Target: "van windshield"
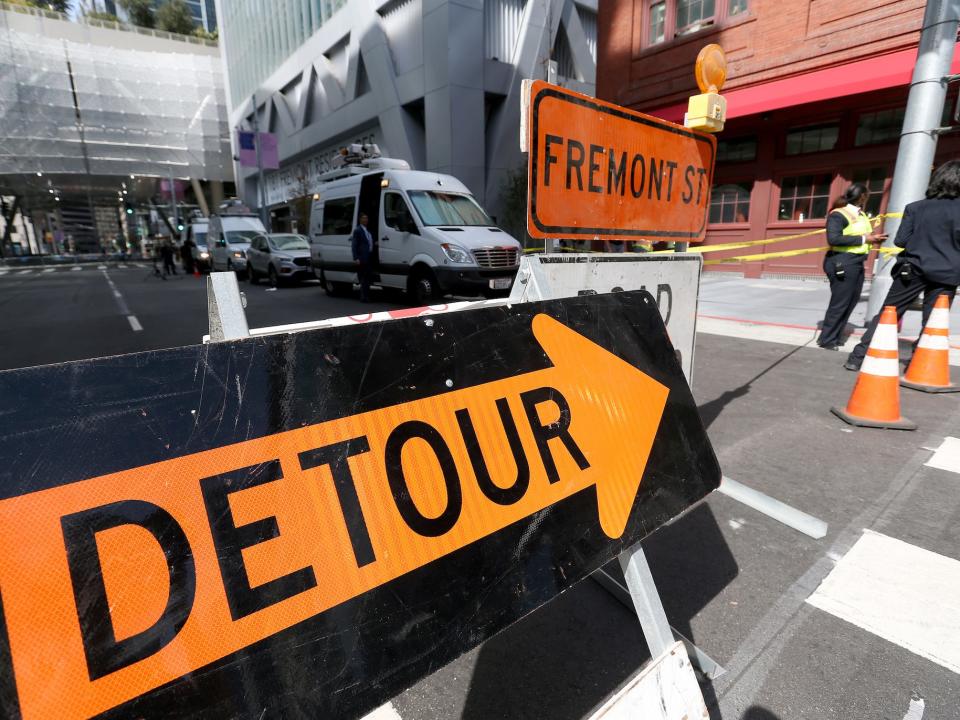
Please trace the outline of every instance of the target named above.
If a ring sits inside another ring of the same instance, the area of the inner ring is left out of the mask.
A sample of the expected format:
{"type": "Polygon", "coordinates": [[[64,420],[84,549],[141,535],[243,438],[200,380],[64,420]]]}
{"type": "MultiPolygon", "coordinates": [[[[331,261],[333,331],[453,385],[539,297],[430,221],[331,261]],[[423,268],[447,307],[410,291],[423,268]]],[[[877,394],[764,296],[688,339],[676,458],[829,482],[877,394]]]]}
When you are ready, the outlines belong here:
{"type": "Polygon", "coordinates": [[[409,196],[425,226],[449,225],[454,226],[492,226],[493,222],[471,196],[467,195],[433,191],[410,191],[409,196]]]}
{"type": "Polygon", "coordinates": [[[254,238],[262,233],[255,230],[237,230],[233,231],[225,231],[224,234],[228,243],[233,244],[249,244],[252,240],[254,238]]]}

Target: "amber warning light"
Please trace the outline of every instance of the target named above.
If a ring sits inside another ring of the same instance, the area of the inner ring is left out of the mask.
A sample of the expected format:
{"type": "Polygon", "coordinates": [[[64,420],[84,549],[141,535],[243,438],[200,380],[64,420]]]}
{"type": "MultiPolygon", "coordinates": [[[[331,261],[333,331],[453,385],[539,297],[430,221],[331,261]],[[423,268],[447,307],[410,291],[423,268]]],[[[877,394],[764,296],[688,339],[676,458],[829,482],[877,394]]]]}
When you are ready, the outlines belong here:
{"type": "Polygon", "coordinates": [[[535,81],[529,84],[526,145],[530,154],[528,165],[528,233],[536,238],[570,238],[594,240],[666,240],[693,242],[703,241],[717,143],[713,137],[543,82],[535,81]]]}

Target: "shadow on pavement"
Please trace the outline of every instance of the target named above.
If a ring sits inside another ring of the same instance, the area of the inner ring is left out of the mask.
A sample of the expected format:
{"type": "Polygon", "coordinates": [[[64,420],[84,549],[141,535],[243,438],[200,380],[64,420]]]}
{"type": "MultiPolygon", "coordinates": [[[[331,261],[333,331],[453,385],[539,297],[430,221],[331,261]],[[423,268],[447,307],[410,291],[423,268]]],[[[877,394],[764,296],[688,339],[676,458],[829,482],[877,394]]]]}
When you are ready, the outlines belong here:
{"type": "Polygon", "coordinates": [[[741,720],[780,720],[781,717],[761,706],[750,706],[742,716],[741,720]]]}
{"type": "MultiPolygon", "coordinates": [[[[633,676],[650,656],[635,614],[589,578],[483,645],[479,650],[461,720],[516,720],[523,719],[580,720],[633,676]]],[[[673,627],[695,642],[690,621],[737,576],[739,570],[709,505],[702,503],[642,542],[669,619],[673,627]]],[[[708,708],[717,705],[709,682],[702,687],[708,708]]],[[[616,560],[605,566],[608,572],[622,582],[623,577],[616,560]]]]}
{"type": "Polygon", "coordinates": [[[705,428],[708,429],[729,403],[749,393],[751,385],[791,357],[801,349],[808,347],[808,344],[798,345],[745,383],[734,389],[726,391],[716,398],[703,404],[698,407],[705,428]]]}

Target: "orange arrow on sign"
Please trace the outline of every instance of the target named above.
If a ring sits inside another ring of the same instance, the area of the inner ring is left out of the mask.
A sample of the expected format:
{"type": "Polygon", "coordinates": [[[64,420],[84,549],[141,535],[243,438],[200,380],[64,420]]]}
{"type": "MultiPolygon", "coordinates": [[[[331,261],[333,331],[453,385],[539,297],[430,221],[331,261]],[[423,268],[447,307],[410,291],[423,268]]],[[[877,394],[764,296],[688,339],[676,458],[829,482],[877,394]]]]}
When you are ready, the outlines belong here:
{"type": "Polygon", "coordinates": [[[23,720],[88,717],[123,703],[458,550],[595,485],[600,524],[611,539],[623,534],[667,400],[669,389],[551,317],[541,314],[533,319],[533,331],[553,367],[386,408],[0,501],[0,586],[23,720]]]}

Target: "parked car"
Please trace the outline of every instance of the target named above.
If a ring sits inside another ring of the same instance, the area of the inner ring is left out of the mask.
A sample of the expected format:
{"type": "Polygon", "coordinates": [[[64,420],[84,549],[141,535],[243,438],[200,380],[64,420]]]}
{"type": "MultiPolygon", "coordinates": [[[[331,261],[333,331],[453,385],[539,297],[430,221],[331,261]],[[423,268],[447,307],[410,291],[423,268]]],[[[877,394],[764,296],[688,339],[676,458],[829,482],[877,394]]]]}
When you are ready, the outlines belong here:
{"type": "Polygon", "coordinates": [[[257,235],[253,238],[247,251],[247,270],[249,283],[256,284],[262,278],[266,278],[271,286],[276,287],[282,282],[291,281],[300,281],[314,277],[310,264],[310,246],[307,238],[303,235],[274,233],[257,235]]]}

